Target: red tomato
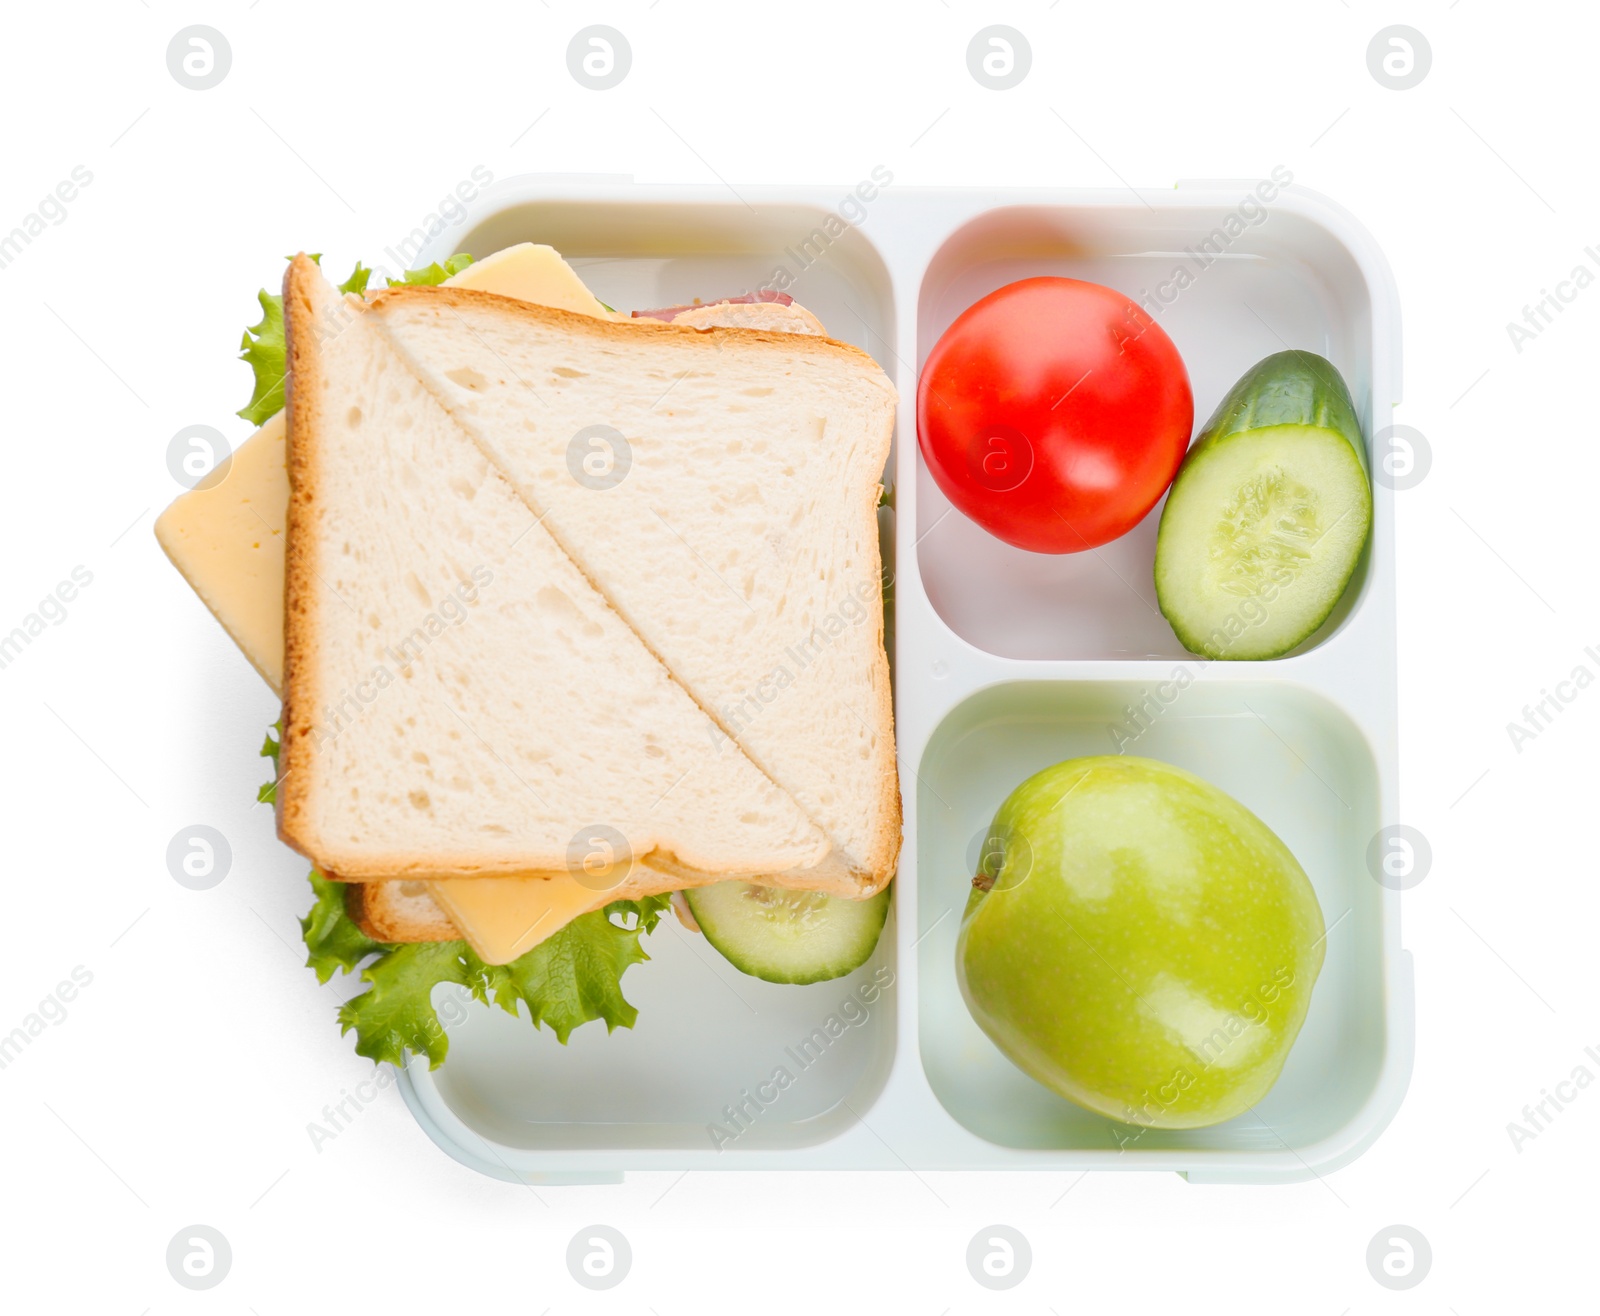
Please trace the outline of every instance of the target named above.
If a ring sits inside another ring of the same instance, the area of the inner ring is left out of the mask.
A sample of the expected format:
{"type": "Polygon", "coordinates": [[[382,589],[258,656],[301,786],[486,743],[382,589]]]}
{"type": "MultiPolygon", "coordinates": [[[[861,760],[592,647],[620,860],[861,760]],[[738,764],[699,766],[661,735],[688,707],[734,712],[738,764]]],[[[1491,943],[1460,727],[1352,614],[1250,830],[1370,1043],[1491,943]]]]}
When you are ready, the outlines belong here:
{"type": "Polygon", "coordinates": [[[969,307],[941,337],[924,365],[918,387],[917,422],[920,447],[935,481],[958,509],[1006,542],[1038,553],[1065,553],[1097,547],[1124,534],[1145,517],[1172,482],[1187,448],[1193,423],[1193,400],[1187,373],[1173,342],[1148,314],[1121,293],[1096,284],[1059,277],[1035,277],[1004,286],[969,307]]]}

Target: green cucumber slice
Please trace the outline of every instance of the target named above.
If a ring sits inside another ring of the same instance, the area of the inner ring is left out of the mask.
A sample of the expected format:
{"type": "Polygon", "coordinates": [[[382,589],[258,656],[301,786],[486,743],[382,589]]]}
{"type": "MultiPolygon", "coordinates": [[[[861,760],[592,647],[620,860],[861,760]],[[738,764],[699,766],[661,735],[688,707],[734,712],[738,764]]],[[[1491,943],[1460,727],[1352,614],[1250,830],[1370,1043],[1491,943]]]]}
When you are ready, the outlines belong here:
{"type": "Polygon", "coordinates": [[[1343,379],[1328,360],[1304,350],[1271,355],[1247,372],[1226,396],[1187,455],[1172,486],[1160,522],[1154,572],[1159,605],[1181,642],[1192,652],[1213,659],[1269,659],[1288,653],[1315,633],[1332,612],[1352,577],[1372,526],[1372,501],[1360,425],[1343,379]]]}
{"type": "Polygon", "coordinates": [[[741,972],[773,983],[808,984],[845,976],[871,956],[888,915],[889,888],[862,902],[813,892],[787,890],[731,880],[684,891],[692,915],[711,945],[741,972]]]}

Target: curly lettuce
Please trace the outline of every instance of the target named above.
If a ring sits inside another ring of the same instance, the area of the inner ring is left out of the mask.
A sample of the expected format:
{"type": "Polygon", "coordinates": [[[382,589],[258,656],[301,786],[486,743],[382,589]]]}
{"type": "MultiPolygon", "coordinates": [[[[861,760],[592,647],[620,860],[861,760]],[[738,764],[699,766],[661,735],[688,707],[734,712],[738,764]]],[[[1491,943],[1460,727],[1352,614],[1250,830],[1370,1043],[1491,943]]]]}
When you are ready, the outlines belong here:
{"type": "Polygon", "coordinates": [[[281,720],[268,729],[259,754],[272,760],[273,778],[258,789],[257,796],[258,803],[275,804],[278,779],[280,744],[282,725],[281,720]]]}
{"type": "Polygon", "coordinates": [[[473,263],[473,257],[465,253],[459,253],[450,257],[444,263],[435,262],[423,268],[405,271],[400,279],[387,279],[387,286],[435,286],[456,275],[473,263]]]}
{"type": "MultiPolygon", "coordinates": [[[[236,414],[256,425],[262,424],[282,409],[285,400],[286,344],[281,294],[262,289],[256,294],[263,316],[257,324],[247,327],[242,338],[240,356],[252,368],[254,384],[250,402],[236,414]]],[[[424,268],[404,272],[400,279],[387,279],[388,285],[433,286],[458,273],[472,263],[473,257],[463,253],[452,256],[442,264],[436,262],[424,268]]],[[[373,271],[358,261],[352,273],[338,288],[341,293],[364,294],[373,271]]],[[[310,257],[319,263],[322,256],[318,252],[310,257]]]]}
{"type": "MultiPolygon", "coordinates": [[[[638,1010],[622,995],[621,978],[628,968],[649,958],[640,943],[670,908],[669,894],[617,901],[577,918],[527,953],[505,965],[486,965],[465,941],[394,944],[371,939],[348,914],[344,887],[314,869],[308,874],[314,897],[312,907],[300,921],[308,966],[324,984],[337,972],[358,972],[367,989],[342,1005],[338,1013],[342,1033],[356,1032],[356,1052],[375,1061],[404,1065],[406,1053],[427,1056],[432,1069],[445,1062],[449,1039],[430,997],[439,982],[464,986],[474,998],[515,1015],[523,1011],[536,1027],[549,1026],[563,1045],[577,1027],[594,1020],[604,1021],[608,1031],[634,1025],[638,1010]]],[[[277,766],[282,723],[269,730],[260,752],[277,766]]],[[[275,800],[276,770],[273,780],[261,787],[257,797],[265,803],[275,800]]]]}
{"type": "Polygon", "coordinates": [[[367,989],[341,1006],[338,1013],[342,1033],[355,1032],[357,1053],[375,1061],[403,1065],[407,1052],[427,1056],[432,1069],[447,1058],[449,1039],[431,999],[434,986],[446,982],[466,988],[477,1001],[493,1004],[514,1015],[524,1013],[536,1027],[550,1027],[562,1044],[583,1023],[602,1020],[609,1031],[634,1025],[638,1011],[622,994],[621,978],[628,968],[649,958],[640,943],[669,908],[671,898],[664,895],[617,903],[578,917],[527,953],[505,965],[486,965],[465,941],[389,944],[370,939],[348,915],[342,888],[313,869],[309,877],[316,899],[301,923],[308,964],[324,983],[336,972],[358,972],[367,989]]]}

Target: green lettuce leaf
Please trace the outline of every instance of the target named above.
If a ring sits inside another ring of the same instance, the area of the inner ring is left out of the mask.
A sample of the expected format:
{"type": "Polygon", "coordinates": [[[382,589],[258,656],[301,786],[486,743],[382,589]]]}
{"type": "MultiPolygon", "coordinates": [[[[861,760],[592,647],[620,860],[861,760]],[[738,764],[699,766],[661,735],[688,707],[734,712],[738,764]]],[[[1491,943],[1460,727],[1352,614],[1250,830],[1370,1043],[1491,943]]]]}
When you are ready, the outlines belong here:
{"type": "MultiPolygon", "coordinates": [[[[249,403],[236,414],[258,426],[282,409],[285,399],[286,347],[281,294],[261,289],[256,296],[263,312],[261,320],[245,330],[241,343],[240,358],[248,363],[253,371],[254,385],[249,403]]],[[[389,280],[390,284],[398,283],[432,285],[460,271],[472,262],[471,255],[457,254],[441,266],[436,263],[422,270],[406,272],[400,280],[389,280]]],[[[364,293],[373,272],[358,261],[352,273],[338,288],[341,293],[364,293]]],[[[320,252],[310,257],[320,264],[320,252]]]]}
{"type": "MultiPolygon", "coordinates": [[[[300,922],[309,966],[323,984],[337,972],[358,972],[367,989],[345,1003],[338,1012],[342,1032],[355,1032],[357,1053],[376,1061],[404,1065],[406,1053],[427,1056],[432,1069],[445,1061],[449,1038],[430,997],[439,982],[463,986],[477,1000],[529,1018],[536,1027],[549,1027],[564,1045],[575,1028],[593,1020],[604,1021],[608,1031],[634,1025],[638,1011],[622,994],[620,980],[628,968],[649,958],[640,943],[670,909],[670,894],[618,901],[577,918],[529,952],[506,965],[486,965],[465,941],[404,944],[383,943],[368,936],[348,914],[345,886],[313,869],[308,876],[315,900],[300,922]]],[[[281,721],[267,732],[260,753],[276,762],[280,751],[281,721]]]]}
{"type": "Polygon", "coordinates": [[[347,280],[336,287],[341,294],[364,294],[373,271],[361,264],[358,260],[352,273],[347,280]]]}
{"type": "Polygon", "coordinates": [[[342,885],[328,880],[313,868],[308,877],[315,894],[315,901],[309,913],[300,920],[304,942],[308,950],[307,965],[315,971],[319,983],[326,983],[336,970],[347,973],[355,970],[367,956],[387,949],[383,944],[367,936],[346,912],[345,891],[342,885]]]}
{"type": "MultiPolygon", "coordinates": [[[[608,1031],[634,1025],[638,1010],[623,996],[619,980],[628,968],[649,958],[640,943],[645,921],[631,908],[617,912],[634,923],[628,927],[610,917],[617,906],[644,902],[623,902],[580,916],[526,954],[506,965],[487,966],[464,941],[392,945],[370,940],[349,917],[336,885],[311,874],[318,901],[303,922],[309,964],[324,982],[336,968],[349,972],[366,960],[359,972],[368,989],[340,1007],[341,1031],[356,1033],[356,1052],[375,1061],[404,1065],[406,1052],[427,1056],[432,1069],[444,1063],[449,1039],[430,997],[439,982],[461,985],[480,1001],[491,1001],[512,1015],[524,1012],[535,1026],[549,1026],[564,1045],[575,1028],[594,1020],[604,1021],[608,1031]]],[[[661,914],[654,909],[650,927],[661,914]]]]}
{"type": "Polygon", "coordinates": [[[652,933],[661,917],[671,909],[671,893],[642,896],[636,900],[621,900],[613,902],[605,907],[605,913],[620,922],[628,915],[633,915],[637,921],[632,925],[645,934],[652,933]]]}
{"type": "Polygon", "coordinates": [[[258,426],[282,409],[284,402],[284,380],[286,372],[286,349],[282,297],[262,289],[257,294],[262,311],[262,320],[245,330],[241,343],[240,357],[250,365],[254,376],[254,387],[249,403],[236,414],[258,426]]]}
{"type": "Polygon", "coordinates": [[[442,265],[436,262],[424,268],[405,271],[400,279],[387,279],[388,286],[435,286],[465,269],[474,262],[471,254],[459,253],[448,258],[442,265]]]}
{"type": "Polygon", "coordinates": [[[275,804],[279,764],[280,740],[282,725],[281,720],[268,729],[262,747],[258,753],[263,757],[268,757],[272,760],[273,778],[258,789],[257,797],[258,803],[275,804]]]}
{"type": "Polygon", "coordinates": [[[448,1037],[431,1001],[432,988],[442,981],[470,986],[474,979],[476,957],[464,942],[424,942],[380,947],[381,955],[361,971],[362,980],[369,984],[368,990],[346,1002],[338,1012],[342,1032],[356,1031],[356,1052],[372,1060],[404,1066],[406,1052],[428,1055],[430,1069],[442,1064],[448,1052],[448,1037]]]}
{"type": "Polygon", "coordinates": [[[622,995],[619,979],[628,968],[649,958],[640,944],[640,928],[628,930],[609,920],[609,908],[580,916],[526,954],[504,966],[483,966],[494,1003],[513,1015],[524,1003],[535,1026],[548,1025],[564,1045],[575,1028],[593,1019],[603,1019],[609,1032],[620,1026],[632,1028],[638,1012],[622,995]]]}

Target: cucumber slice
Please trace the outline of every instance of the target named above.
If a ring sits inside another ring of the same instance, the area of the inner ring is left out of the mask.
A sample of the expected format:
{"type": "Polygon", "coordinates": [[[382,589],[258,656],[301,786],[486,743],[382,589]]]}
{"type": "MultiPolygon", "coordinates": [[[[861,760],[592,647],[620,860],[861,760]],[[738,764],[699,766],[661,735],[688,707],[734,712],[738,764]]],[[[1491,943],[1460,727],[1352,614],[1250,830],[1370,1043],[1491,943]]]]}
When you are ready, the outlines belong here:
{"type": "Polygon", "coordinates": [[[1226,396],[1187,455],[1172,486],[1161,518],[1155,562],[1155,584],[1160,608],[1186,649],[1212,659],[1267,659],[1284,655],[1311,636],[1331,614],[1354,572],[1372,525],[1372,499],[1360,426],[1345,383],[1331,363],[1312,352],[1288,351],[1270,356],[1248,371],[1226,396]]]}
{"type": "Polygon", "coordinates": [[[866,900],[856,901],[815,892],[795,891],[733,881],[686,890],[684,894],[694,918],[710,944],[741,972],[773,983],[808,984],[844,976],[864,963],[872,953],[887,918],[889,888],[866,900]]]}

